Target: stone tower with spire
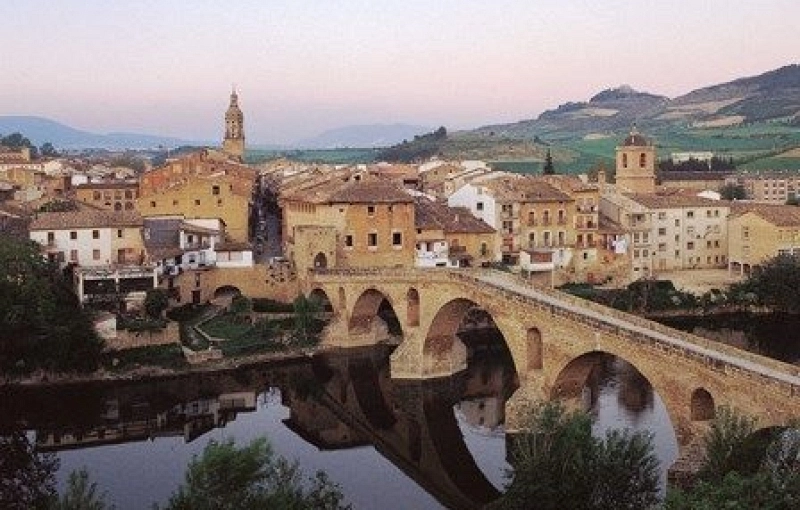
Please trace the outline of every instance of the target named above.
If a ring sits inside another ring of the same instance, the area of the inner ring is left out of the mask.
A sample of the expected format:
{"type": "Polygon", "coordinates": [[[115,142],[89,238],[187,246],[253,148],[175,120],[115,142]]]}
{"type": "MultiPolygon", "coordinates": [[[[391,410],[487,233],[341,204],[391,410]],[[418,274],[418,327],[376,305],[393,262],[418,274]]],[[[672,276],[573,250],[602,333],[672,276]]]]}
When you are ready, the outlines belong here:
{"type": "Polygon", "coordinates": [[[222,149],[230,157],[242,160],[244,155],[245,146],[244,123],[243,114],[238,104],[238,95],[234,86],[230,98],[230,103],[225,115],[225,132],[222,149]]]}
{"type": "Polygon", "coordinates": [[[632,193],[655,193],[656,174],[655,170],[656,160],[656,154],[655,147],[650,141],[640,134],[634,124],[630,133],[625,139],[622,144],[616,148],[616,183],[618,191],[632,193]]]}

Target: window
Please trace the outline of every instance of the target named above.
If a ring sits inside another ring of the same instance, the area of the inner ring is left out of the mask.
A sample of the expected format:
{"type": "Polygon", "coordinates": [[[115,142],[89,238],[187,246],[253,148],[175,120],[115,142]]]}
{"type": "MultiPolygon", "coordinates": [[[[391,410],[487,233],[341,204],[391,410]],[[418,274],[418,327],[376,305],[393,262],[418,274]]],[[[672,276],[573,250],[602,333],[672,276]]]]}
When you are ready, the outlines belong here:
{"type": "Polygon", "coordinates": [[[665,220],[667,216],[667,213],[662,211],[658,213],[658,219],[661,220],[665,220]]]}
{"type": "Polygon", "coordinates": [[[639,164],[640,168],[645,168],[646,166],[646,154],[641,152],[639,160],[639,164]]]}
{"type": "Polygon", "coordinates": [[[347,235],[345,235],[345,247],[352,248],[353,246],[353,235],[349,234],[347,235]]]}
{"type": "Polygon", "coordinates": [[[710,248],[712,247],[712,243],[709,239],[707,242],[707,248],[711,249],[710,248]]]}
{"type": "Polygon", "coordinates": [[[484,206],[483,202],[477,202],[476,206],[476,210],[478,211],[482,211],[484,210],[484,206]]]}
{"type": "Polygon", "coordinates": [[[179,201],[177,199],[173,199],[172,204],[173,206],[177,206],[179,205],[179,201]]]}
{"type": "Polygon", "coordinates": [[[661,252],[666,252],[667,249],[666,244],[667,243],[659,243],[658,247],[658,251],[661,252]]]}
{"type": "Polygon", "coordinates": [[[674,225],[676,226],[674,227],[679,227],[680,225],[680,221],[679,219],[675,219],[674,225]]]}
{"type": "Polygon", "coordinates": [[[93,200],[98,201],[102,199],[102,196],[100,192],[99,191],[95,191],[94,193],[93,191],[93,200]]]}
{"type": "Polygon", "coordinates": [[[397,247],[402,246],[402,233],[400,232],[393,232],[392,235],[392,242],[393,246],[397,247]]]}
{"type": "Polygon", "coordinates": [[[749,239],[749,227],[747,226],[742,226],[742,230],[741,231],[743,240],[744,239],[749,239]]]}
{"type": "Polygon", "coordinates": [[[150,204],[151,208],[155,208],[156,206],[156,201],[151,201],[150,204]]]}
{"type": "Polygon", "coordinates": [[[76,240],[77,238],[77,232],[75,231],[71,231],[70,234],[70,239],[72,240],[76,240]]]}
{"type": "Polygon", "coordinates": [[[481,256],[485,256],[488,255],[488,247],[486,242],[482,243],[481,244],[480,252],[481,256]]]}
{"type": "Polygon", "coordinates": [[[666,228],[663,227],[658,229],[658,235],[661,236],[666,236],[666,228]]]}
{"type": "Polygon", "coordinates": [[[70,251],[70,261],[73,262],[77,262],[78,260],[78,250],[73,249],[73,250],[70,251]]]}
{"type": "Polygon", "coordinates": [[[212,195],[219,195],[220,193],[220,187],[217,185],[213,185],[212,188],[212,195]]]}
{"type": "Polygon", "coordinates": [[[100,235],[99,234],[99,230],[93,230],[92,233],[92,238],[95,239],[99,239],[100,235]]]}
{"type": "Polygon", "coordinates": [[[503,221],[502,224],[502,228],[504,233],[511,234],[513,233],[513,221],[503,221]]]}
{"type": "Polygon", "coordinates": [[[367,214],[370,216],[374,216],[375,212],[375,206],[371,205],[369,206],[367,206],[367,214]]]}
{"type": "Polygon", "coordinates": [[[623,168],[627,168],[628,166],[628,159],[627,154],[623,153],[622,156],[622,164],[623,168]]]}
{"type": "Polygon", "coordinates": [[[367,243],[368,247],[377,247],[378,242],[378,238],[377,233],[369,233],[368,236],[367,243]]]}
{"type": "Polygon", "coordinates": [[[694,211],[687,211],[687,217],[690,218],[694,218],[694,211]]]}
{"type": "Polygon", "coordinates": [[[687,249],[689,250],[693,250],[694,248],[694,242],[690,241],[691,242],[687,242],[687,249]]]}
{"type": "Polygon", "coordinates": [[[100,260],[100,250],[98,249],[94,249],[92,253],[93,260],[100,260]]]}
{"type": "Polygon", "coordinates": [[[117,232],[117,237],[119,238],[123,238],[124,236],[124,231],[122,229],[118,229],[117,232]]]}
{"type": "Polygon", "coordinates": [[[200,199],[195,199],[194,204],[197,206],[201,205],[200,204],[200,199]]]}
{"type": "Polygon", "coordinates": [[[131,199],[133,198],[133,194],[132,190],[125,190],[125,198],[127,199],[131,199]]]}

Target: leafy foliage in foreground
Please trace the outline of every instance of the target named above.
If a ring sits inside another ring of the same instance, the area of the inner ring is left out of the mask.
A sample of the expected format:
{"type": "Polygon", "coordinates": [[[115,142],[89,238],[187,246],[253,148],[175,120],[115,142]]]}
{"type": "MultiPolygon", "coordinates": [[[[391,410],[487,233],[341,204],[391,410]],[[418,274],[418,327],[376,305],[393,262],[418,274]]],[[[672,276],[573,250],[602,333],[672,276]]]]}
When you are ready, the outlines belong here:
{"type": "Polygon", "coordinates": [[[37,368],[60,371],[90,371],[96,368],[104,344],[95,333],[91,319],[81,307],[71,288],[70,282],[56,268],[40,255],[37,243],[0,236],[0,370],[11,372],[28,372],[37,368]]]}
{"type": "Polygon", "coordinates": [[[492,505],[497,509],[527,509],[536,501],[535,509],[557,509],[640,510],[658,503],[659,477],[658,462],[653,452],[652,438],[649,434],[633,433],[629,431],[609,431],[603,439],[593,438],[590,416],[582,412],[567,412],[560,403],[547,402],[536,406],[527,421],[526,432],[514,438],[512,445],[512,478],[502,498],[492,505]]]}
{"type": "Polygon", "coordinates": [[[792,510],[800,507],[800,430],[794,428],[765,430],[754,433],[755,420],[721,407],[706,436],[706,458],[697,483],[689,489],[676,489],[669,492],[665,506],[667,510],[765,509],[774,510],[792,510]]]}
{"type": "Polygon", "coordinates": [[[246,510],[257,508],[311,510],[334,510],[350,507],[342,504],[343,497],[337,486],[330,482],[322,471],[309,480],[310,486],[305,487],[298,466],[275,454],[264,437],[260,438],[241,448],[234,445],[232,438],[223,442],[210,441],[199,458],[195,457],[189,465],[184,482],[169,500],[166,510],[246,510]]]}

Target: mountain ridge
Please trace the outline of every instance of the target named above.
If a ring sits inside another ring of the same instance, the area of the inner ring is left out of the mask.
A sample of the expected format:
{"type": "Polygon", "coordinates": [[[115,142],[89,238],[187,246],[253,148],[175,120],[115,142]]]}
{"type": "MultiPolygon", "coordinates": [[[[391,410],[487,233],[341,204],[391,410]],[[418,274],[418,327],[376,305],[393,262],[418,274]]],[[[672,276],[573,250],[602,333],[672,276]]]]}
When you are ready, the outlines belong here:
{"type": "Polygon", "coordinates": [[[703,128],[732,126],[755,122],[782,120],[789,122],[800,122],[800,64],[791,64],[758,75],[740,78],[728,82],[702,87],[671,99],[665,96],[635,90],[627,85],[606,89],[592,96],[588,101],[568,102],[541,113],[538,117],[507,124],[495,124],[459,132],[463,135],[499,135],[515,138],[528,139],[549,134],[556,139],[588,135],[594,133],[615,132],[629,128],[634,123],[646,129],[655,129],[672,126],[703,128]]]}

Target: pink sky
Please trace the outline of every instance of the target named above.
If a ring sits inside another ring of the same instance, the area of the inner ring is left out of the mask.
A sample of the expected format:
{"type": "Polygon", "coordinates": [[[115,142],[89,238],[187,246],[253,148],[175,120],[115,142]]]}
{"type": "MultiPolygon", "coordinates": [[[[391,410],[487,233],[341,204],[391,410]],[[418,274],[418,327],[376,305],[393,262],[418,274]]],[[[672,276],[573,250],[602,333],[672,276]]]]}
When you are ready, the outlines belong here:
{"type": "Polygon", "coordinates": [[[492,0],[385,1],[351,0],[320,2],[309,0],[194,0],[190,1],[120,0],[6,0],[0,42],[4,51],[0,71],[0,114],[43,115],[79,128],[100,132],[134,131],[206,140],[219,139],[231,84],[239,88],[249,143],[286,143],[336,127],[353,124],[401,122],[457,129],[530,118],[563,102],[585,100],[603,89],[622,84],[673,97],[697,88],[763,72],[799,61],[798,0],[692,0],[492,0]]]}

